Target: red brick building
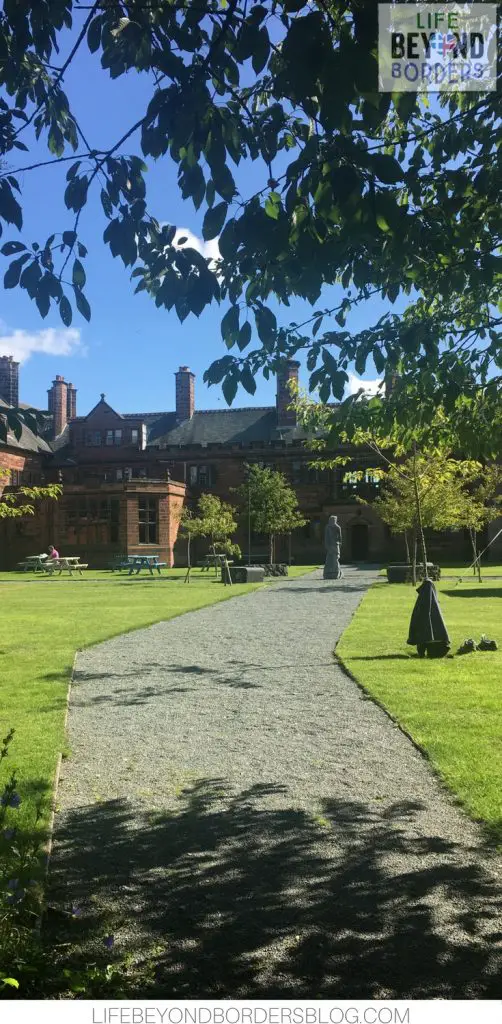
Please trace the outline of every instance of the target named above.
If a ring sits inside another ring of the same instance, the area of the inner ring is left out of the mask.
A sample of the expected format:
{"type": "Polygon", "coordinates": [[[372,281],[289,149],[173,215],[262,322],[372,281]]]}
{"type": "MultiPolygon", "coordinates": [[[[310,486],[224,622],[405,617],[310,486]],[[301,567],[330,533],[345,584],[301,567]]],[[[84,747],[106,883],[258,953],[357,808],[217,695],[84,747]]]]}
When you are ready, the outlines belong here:
{"type": "MultiPolygon", "coordinates": [[[[197,410],[194,374],[184,365],[175,373],[174,410],[155,413],[119,413],[102,396],[88,415],[77,415],[76,388],[58,375],[49,390],[47,429],[42,438],[35,438],[25,428],[21,440],[0,448],[0,463],[9,469],[13,486],[29,479],[63,483],[64,498],[42,510],[33,523],[17,524],[19,536],[13,544],[16,526],[10,523],[0,541],[0,567],[10,567],[26,554],[42,550],[52,541],[62,552],[77,554],[90,565],[105,566],[114,554],[155,553],[170,565],[185,563],[185,544],[177,538],[179,511],[184,502],[193,503],[203,491],[209,491],[234,504],[239,503],[234,490],[246,481],[246,464],[258,462],[284,472],[295,489],[308,525],[282,541],[277,556],[286,560],[290,553],[296,562],[315,563],[323,560],[323,529],[329,515],[337,514],[342,528],[344,561],[376,561],[403,558],[404,550],[369,506],[362,506],[354,499],[357,492],[371,499],[377,492],[367,459],[367,477],[353,486],[343,481],[348,469],[323,471],[312,468],[304,430],[297,424],[295,412],[290,409],[289,378],[297,377],[299,364],[291,360],[278,377],[276,407],[254,407],[217,410],[197,410]]],[[[442,534],[439,540],[443,556],[464,547],[463,537],[442,534]]],[[[245,556],[248,550],[248,522],[244,506],[237,539],[245,556]]],[[[256,558],[267,553],[267,538],[251,535],[251,555],[256,558]]],[[[5,371],[11,395],[14,387],[11,360],[5,371]]],[[[364,469],[364,458],[354,452],[353,469],[364,469]]],[[[2,393],[2,362],[0,358],[0,397],[2,393]]]]}

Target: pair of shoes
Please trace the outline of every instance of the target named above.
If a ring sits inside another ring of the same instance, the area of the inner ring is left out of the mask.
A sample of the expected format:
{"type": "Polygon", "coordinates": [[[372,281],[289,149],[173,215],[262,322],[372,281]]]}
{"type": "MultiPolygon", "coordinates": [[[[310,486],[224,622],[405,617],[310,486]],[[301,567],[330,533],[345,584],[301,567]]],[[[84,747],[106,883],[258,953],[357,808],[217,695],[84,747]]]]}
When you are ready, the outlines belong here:
{"type": "Polygon", "coordinates": [[[495,651],[499,648],[495,640],[489,640],[485,634],[483,634],[478,645],[478,650],[485,651],[495,651]]]}
{"type": "Polygon", "coordinates": [[[466,654],[477,650],[480,651],[494,651],[498,650],[498,646],[495,640],[489,640],[484,633],[481,637],[479,644],[476,644],[472,638],[466,639],[458,649],[457,654],[466,654]]]}
{"type": "Polygon", "coordinates": [[[470,653],[477,650],[477,646],[472,638],[467,638],[469,639],[465,639],[461,646],[458,649],[457,654],[465,654],[470,653]]]}

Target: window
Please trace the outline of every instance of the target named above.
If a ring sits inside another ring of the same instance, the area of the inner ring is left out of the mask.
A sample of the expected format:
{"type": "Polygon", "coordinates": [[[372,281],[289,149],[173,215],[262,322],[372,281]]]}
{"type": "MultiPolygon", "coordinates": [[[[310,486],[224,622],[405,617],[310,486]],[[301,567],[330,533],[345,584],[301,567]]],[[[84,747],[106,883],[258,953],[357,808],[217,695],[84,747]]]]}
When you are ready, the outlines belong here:
{"type": "Polygon", "coordinates": [[[119,540],[120,506],[118,498],[87,498],[83,497],[75,498],[69,497],[63,500],[63,529],[64,533],[62,539],[65,544],[105,547],[111,543],[116,544],[119,540]]]}
{"type": "Polygon", "coordinates": [[[123,477],[125,481],[130,481],[132,478],[132,468],[130,467],[125,467],[123,471],[123,477]]]}
{"type": "Polygon", "coordinates": [[[138,502],[139,540],[140,544],[157,544],[157,500],[154,498],[140,498],[138,502]]]}
{"type": "Polygon", "coordinates": [[[85,431],[85,444],[88,446],[101,446],[102,440],[101,431],[85,431]]]}
{"type": "Polygon", "coordinates": [[[114,432],[114,444],[117,445],[121,445],[122,443],[122,430],[117,428],[114,432]]]}
{"type": "Polygon", "coordinates": [[[205,488],[210,486],[210,474],[209,467],[205,465],[199,466],[198,473],[198,483],[201,488],[205,488]]]}
{"type": "Polygon", "coordinates": [[[20,471],[11,468],[10,475],[10,486],[19,486],[21,479],[21,475],[20,471]]]}
{"type": "Polygon", "coordinates": [[[106,445],[113,445],[114,441],[114,431],[110,429],[106,431],[106,442],[105,440],[106,445]]]}
{"type": "Polygon", "coordinates": [[[131,443],[137,445],[139,442],[139,429],[135,428],[131,430],[131,443]]]}
{"type": "Polygon", "coordinates": [[[122,468],[117,468],[116,471],[116,481],[118,482],[122,481],[123,477],[123,472],[122,468]]]}
{"type": "Polygon", "coordinates": [[[189,482],[191,486],[206,489],[213,485],[215,476],[214,471],[214,467],[210,465],[193,465],[189,467],[189,482]]]}

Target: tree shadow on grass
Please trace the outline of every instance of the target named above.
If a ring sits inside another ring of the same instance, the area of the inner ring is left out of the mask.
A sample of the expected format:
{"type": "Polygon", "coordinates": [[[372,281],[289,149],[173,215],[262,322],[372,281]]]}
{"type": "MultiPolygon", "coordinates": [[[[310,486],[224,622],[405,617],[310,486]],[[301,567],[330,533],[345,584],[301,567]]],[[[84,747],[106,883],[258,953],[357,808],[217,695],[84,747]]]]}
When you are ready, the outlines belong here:
{"type": "MultiPolygon", "coordinates": [[[[51,882],[50,902],[63,909],[77,903],[84,912],[65,937],[58,926],[57,941],[77,942],[81,954],[106,962],[111,954],[103,952],[102,936],[114,931],[116,956],[129,952],[150,961],[149,982],[141,981],[141,996],[183,997],[452,998],[496,998],[500,993],[496,972],[501,964],[501,951],[493,943],[500,930],[501,893],[482,865],[475,863],[466,843],[454,843],[420,821],[421,804],[403,801],[384,808],[352,800],[324,799],[319,818],[286,803],[285,788],[262,783],[235,793],[222,778],[199,780],[182,792],[174,806],[155,815],[128,800],[116,800],[72,810],[57,828],[51,882]]],[[[45,927],[46,940],[52,940],[50,914],[45,927]]]]}
{"type": "Polygon", "coordinates": [[[502,587],[496,588],[489,587],[487,588],[482,584],[475,588],[477,589],[467,590],[455,589],[441,590],[441,593],[450,597],[473,598],[502,598],[502,587]]]}

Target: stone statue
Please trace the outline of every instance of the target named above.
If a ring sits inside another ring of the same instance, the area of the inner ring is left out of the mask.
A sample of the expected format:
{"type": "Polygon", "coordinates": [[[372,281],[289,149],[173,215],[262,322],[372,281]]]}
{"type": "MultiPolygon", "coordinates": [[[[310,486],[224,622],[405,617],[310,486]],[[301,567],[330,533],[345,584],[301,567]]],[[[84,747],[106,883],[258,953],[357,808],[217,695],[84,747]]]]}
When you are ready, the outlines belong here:
{"type": "Polygon", "coordinates": [[[340,579],[342,575],[339,561],[341,550],[342,534],[340,526],[335,515],[331,515],[325,529],[324,541],[327,554],[323,574],[323,579],[340,579]]]}

